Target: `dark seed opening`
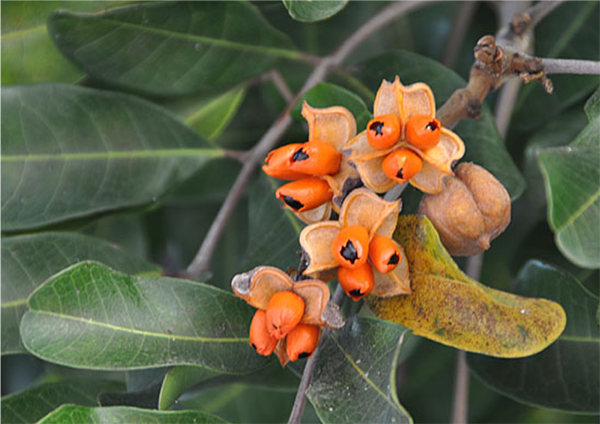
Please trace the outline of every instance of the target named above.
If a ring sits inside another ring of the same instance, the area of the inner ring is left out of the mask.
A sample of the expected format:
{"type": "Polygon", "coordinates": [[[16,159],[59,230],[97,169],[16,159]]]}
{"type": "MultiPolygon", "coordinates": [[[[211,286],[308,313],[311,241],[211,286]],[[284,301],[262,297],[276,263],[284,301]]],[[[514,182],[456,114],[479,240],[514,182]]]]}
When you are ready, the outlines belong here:
{"type": "Polygon", "coordinates": [[[384,123],[379,121],[375,121],[377,122],[373,122],[369,128],[370,130],[375,131],[376,135],[383,135],[383,131],[384,123]]]}
{"type": "Polygon", "coordinates": [[[255,350],[257,350],[257,346],[253,343],[252,342],[251,347],[255,350]]]}
{"type": "Polygon", "coordinates": [[[348,293],[351,297],[356,298],[360,298],[362,295],[361,290],[359,289],[355,289],[348,292],[348,293]]]}
{"type": "Polygon", "coordinates": [[[431,130],[429,131],[434,131],[439,128],[437,121],[433,120],[426,125],[426,129],[431,130]]]}
{"type": "Polygon", "coordinates": [[[310,156],[301,149],[299,149],[299,150],[295,152],[292,158],[292,162],[293,160],[294,162],[307,160],[309,157],[310,156]]]}
{"type": "Polygon", "coordinates": [[[388,262],[388,265],[395,265],[399,263],[399,258],[398,254],[394,253],[390,258],[388,262]]]}
{"type": "Polygon", "coordinates": [[[310,353],[308,352],[303,352],[298,355],[299,360],[300,359],[303,359],[309,357],[310,355],[310,353]]]}
{"type": "Polygon", "coordinates": [[[347,260],[353,264],[358,260],[358,253],[352,242],[353,241],[348,241],[346,245],[347,246],[342,247],[341,252],[340,252],[342,257],[347,260]]]}
{"type": "Polygon", "coordinates": [[[283,196],[283,201],[289,206],[293,209],[297,211],[302,208],[305,206],[300,202],[294,199],[293,197],[289,196],[283,196]]]}
{"type": "Polygon", "coordinates": [[[397,178],[402,179],[404,179],[403,172],[403,168],[400,168],[397,173],[397,175],[396,173],[397,178]]]}

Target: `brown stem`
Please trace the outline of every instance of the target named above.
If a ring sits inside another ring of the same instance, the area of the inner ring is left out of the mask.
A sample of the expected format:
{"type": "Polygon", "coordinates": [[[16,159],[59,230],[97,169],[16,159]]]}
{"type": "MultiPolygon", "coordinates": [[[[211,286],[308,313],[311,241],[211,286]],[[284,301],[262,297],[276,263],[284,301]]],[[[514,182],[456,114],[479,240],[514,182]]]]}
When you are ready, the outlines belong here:
{"type": "Polygon", "coordinates": [[[207,233],[200,248],[186,271],[188,278],[194,279],[209,269],[211,259],[219,239],[227,223],[245,188],[257,166],[278,141],[288,128],[292,122],[289,112],[300,96],[323,80],[331,69],[341,64],[354,49],[368,37],[400,15],[416,8],[423,6],[427,2],[419,1],[401,2],[394,3],[387,7],[367,21],[330,56],[321,59],[300,90],[279,117],[271,126],[251,151],[242,169],[207,233]]]}
{"type": "Polygon", "coordinates": [[[273,69],[268,73],[271,80],[281,95],[288,104],[293,100],[294,96],[293,92],[291,91],[289,87],[280,73],[277,69],[273,69]]]}

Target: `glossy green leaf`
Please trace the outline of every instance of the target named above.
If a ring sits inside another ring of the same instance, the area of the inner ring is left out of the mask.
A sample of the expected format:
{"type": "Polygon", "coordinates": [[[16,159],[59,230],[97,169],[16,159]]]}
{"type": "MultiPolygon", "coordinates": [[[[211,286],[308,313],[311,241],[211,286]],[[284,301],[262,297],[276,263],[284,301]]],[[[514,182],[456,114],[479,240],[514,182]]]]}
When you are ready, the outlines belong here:
{"type": "Polygon", "coordinates": [[[196,423],[198,424],[221,423],[227,422],[221,418],[205,412],[196,410],[192,411],[156,411],[145,409],[130,407],[95,407],[95,408],[71,405],[64,405],[46,416],[38,424],[72,424],[105,423],[142,424],[150,423],[163,424],[183,424],[196,423]]]}
{"type": "Polygon", "coordinates": [[[349,0],[324,0],[320,1],[304,0],[282,0],[282,2],[287,9],[291,17],[297,21],[306,22],[315,22],[327,19],[340,12],[347,4],[349,0]]]}
{"type": "Polygon", "coordinates": [[[2,51],[1,66],[1,77],[2,85],[7,85],[42,82],[60,82],[71,83],[76,81],[84,75],[58,51],[47,31],[46,21],[51,13],[56,10],[65,8],[72,11],[93,12],[104,9],[118,2],[90,1],[17,1],[4,3],[2,9],[2,34],[0,38],[2,51]]]}
{"type": "MultiPolygon", "coordinates": [[[[535,27],[535,53],[540,57],[594,60],[600,60],[600,29],[597,18],[599,11],[597,2],[589,1],[585,2],[566,2],[557,8],[535,27]]],[[[531,83],[522,87],[515,108],[511,125],[520,130],[530,130],[544,123],[552,120],[563,111],[580,101],[584,100],[598,85],[598,77],[593,75],[550,75],[554,88],[553,95],[548,95],[538,83],[531,83]]]]}
{"type": "Polygon", "coordinates": [[[2,397],[0,406],[2,423],[23,424],[36,422],[55,409],[67,403],[85,406],[98,406],[97,397],[102,392],[124,389],[122,383],[108,381],[96,380],[92,383],[81,381],[67,381],[43,383],[34,387],[2,397]]]}
{"type": "Polygon", "coordinates": [[[289,267],[298,265],[300,257],[298,253],[301,249],[298,240],[299,233],[304,224],[299,221],[289,209],[283,209],[280,201],[275,198],[275,190],[284,183],[261,174],[250,190],[249,223],[249,244],[244,263],[243,269],[248,270],[259,265],[270,265],[285,270],[289,267]]]}
{"type": "Polygon", "coordinates": [[[197,367],[181,366],[177,366],[168,371],[164,378],[160,387],[158,405],[158,409],[163,410],[169,409],[186,390],[202,382],[220,375],[221,374],[207,369],[197,367]]]}
{"type": "Polygon", "coordinates": [[[334,106],[342,106],[348,109],[353,115],[356,121],[358,132],[361,128],[365,128],[372,115],[363,100],[356,94],[342,87],[329,83],[320,83],[302,96],[294,106],[292,110],[292,115],[296,120],[305,121],[301,114],[302,103],[305,101],[312,107],[323,108],[334,106]]]}
{"type": "MultiPolygon", "coordinates": [[[[392,82],[397,74],[400,78],[402,83],[406,85],[418,82],[425,82],[430,86],[434,93],[438,110],[456,89],[466,86],[466,82],[452,70],[431,59],[407,51],[390,52],[368,60],[359,66],[357,73],[362,79],[375,93],[384,79],[392,82]]],[[[483,167],[494,175],[505,187],[513,200],[519,197],[525,189],[525,180],[509,154],[499,133],[488,107],[484,106],[481,118],[476,121],[462,121],[453,129],[464,141],[466,148],[466,154],[462,160],[473,162],[483,167]]]]}
{"type": "Polygon", "coordinates": [[[21,324],[21,337],[27,350],[46,361],[77,368],[112,370],[126,370],[174,365],[196,365],[224,373],[246,373],[264,366],[267,361],[248,347],[248,328],[254,310],[241,300],[229,293],[204,284],[166,277],[135,277],[120,273],[95,262],[88,261],[77,264],[54,276],[30,296],[28,304],[30,309],[23,317],[21,324]]]}
{"type": "Polygon", "coordinates": [[[246,87],[240,86],[208,98],[195,98],[178,100],[167,102],[164,106],[175,113],[183,119],[185,123],[196,130],[204,137],[209,140],[217,139],[230,122],[240,106],[246,94],[246,87]]]}
{"type": "Polygon", "coordinates": [[[206,143],[201,137],[160,108],[150,103],[128,95],[64,85],[34,85],[4,88],[2,94],[2,226],[3,231],[21,230],[116,209],[150,203],[193,174],[212,158],[222,156],[222,152],[206,143]]]}
{"type": "Polygon", "coordinates": [[[67,267],[83,260],[93,260],[101,262],[123,272],[134,274],[160,274],[160,267],[134,256],[118,246],[100,239],[73,233],[48,232],[35,234],[2,238],[1,246],[2,270],[2,285],[1,289],[2,305],[2,354],[23,353],[27,352],[21,344],[19,332],[19,323],[27,308],[27,298],[35,289],[54,274],[67,267]]]}
{"type": "Polygon", "coordinates": [[[381,422],[412,423],[411,417],[399,402],[396,393],[396,373],[397,361],[406,329],[398,325],[371,318],[360,318],[354,315],[342,329],[333,332],[323,341],[311,384],[306,392],[322,423],[357,422],[381,422]]]}
{"type": "Polygon", "coordinates": [[[567,316],[567,325],[564,332],[555,343],[541,353],[528,358],[509,360],[490,358],[477,355],[469,355],[469,364],[477,376],[496,390],[518,401],[572,412],[598,414],[600,409],[600,383],[598,379],[600,372],[600,332],[596,320],[596,314],[599,303],[598,297],[589,292],[570,274],[538,261],[530,261],[522,269],[515,282],[514,290],[517,294],[531,296],[548,298],[560,303],[565,309],[567,316]]]}
{"type": "Polygon", "coordinates": [[[595,95],[586,106],[590,122],[569,146],[544,149],[539,152],[538,159],[546,184],[546,193],[548,200],[548,221],[555,234],[557,244],[562,253],[570,260],[579,266],[587,268],[600,268],[600,170],[598,158],[600,158],[600,116],[591,111],[597,109],[600,98],[595,95]]]}
{"type": "Polygon", "coordinates": [[[175,2],[145,3],[119,8],[100,14],[81,14],[58,12],[51,16],[49,23],[50,32],[60,51],[87,73],[109,83],[157,95],[181,95],[214,88],[228,88],[265,71],[281,58],[296,59],[301,55],[293,49],[287,36],[273,28],[249,2],[237,1],[222,2],[175,2]]]}
{"type": "Polygon", "coordinates": [[[425,216],[400,216],[394,237],[405,250],[409,266],[412,294],[385,298],[368,296],[367,304],[377,317],[406,326],[416,334],[444,344],[468,351],[504,358],[524,357],[540,352],[558,338],[565,326],[565,313],[559,304],[545,299],[523,297],[493,289],[471,279],[462,272],[444,248],[434,227],[425,216]]]}

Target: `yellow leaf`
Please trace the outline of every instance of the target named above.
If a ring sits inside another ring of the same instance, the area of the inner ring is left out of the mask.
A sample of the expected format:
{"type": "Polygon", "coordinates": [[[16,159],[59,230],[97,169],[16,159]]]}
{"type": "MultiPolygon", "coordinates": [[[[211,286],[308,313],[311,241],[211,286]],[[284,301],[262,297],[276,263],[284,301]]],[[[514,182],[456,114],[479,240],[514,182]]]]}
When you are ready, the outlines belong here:
{"type": "Polygon", "coordinates": [[[504,358],[529,356],[541,351],[557,339],[564,329],[566,322],[565,312],[559,304],[545,299],[527,298],[489,288],[467,277],[458,267],[443,247],[435,229],[427,218],[415,216],[400,216],[394,237],[405,249],[409,263],[412,294],[387,298],[367,297],[367,304],[377,317],[406,326],[416,334],[463,350],[504,358]]]}

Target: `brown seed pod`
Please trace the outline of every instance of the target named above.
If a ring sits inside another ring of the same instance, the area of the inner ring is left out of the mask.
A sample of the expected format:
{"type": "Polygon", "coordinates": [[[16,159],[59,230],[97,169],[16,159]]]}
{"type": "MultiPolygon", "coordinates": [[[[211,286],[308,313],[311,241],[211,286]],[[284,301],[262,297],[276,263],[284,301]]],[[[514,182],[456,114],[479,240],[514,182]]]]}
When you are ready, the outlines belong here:
{"type": "Polygon", "coordinates": [[[505,230],[510,221],[511,200],[509,194],[504,187],[496,178],[483,168],[472,163],[461,163],[455,170],[456,177],[448,176],[445,180],[445,187],[441,193],[434,195],[425,194],[419,206],[419,213],[428,217],[436,228],[444,245],[450,254],[454,256],[472,256],[482,252],[490,247],[490,242],[505,230]]]}

